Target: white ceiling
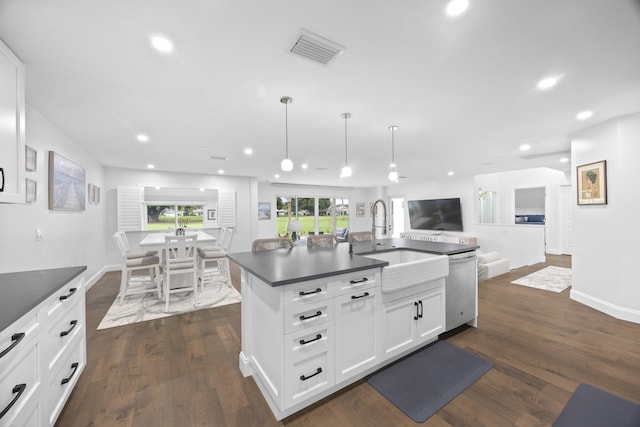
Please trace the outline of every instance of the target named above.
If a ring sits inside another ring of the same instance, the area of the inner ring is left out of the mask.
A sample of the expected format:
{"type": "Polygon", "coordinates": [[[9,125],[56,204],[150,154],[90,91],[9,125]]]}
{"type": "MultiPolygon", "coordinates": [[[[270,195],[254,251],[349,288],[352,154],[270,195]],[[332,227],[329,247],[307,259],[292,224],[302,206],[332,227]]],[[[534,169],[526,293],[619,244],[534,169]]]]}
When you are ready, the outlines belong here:
{"type": "Polygon", "coordinates": [[[445,15],[446,0],[413,1],[329,0],[317,1],[145,0],[0,0],[0,38],[27,64],[27,101],[107,166],[142,169],[150,162],[159,170],[202,173],[257,176],[260,180],[360,187],[387,184],[392,143],[388,125],[399,125],[395,134],[397,170],[405,183],[445,177],[449,171],[465,175],[543,166],[569,170],[571,165],[559,163],[559,154],[526,161],[517,147],[526,142],[533,147],[526,155],[570,150],[569,134],[615,116],[640,111],[640,3],[636,0],[471,0],[467,13],[453,19],[445,15]],[[347,47],[345,53],[327,66],[290,54],[287,50],[301,27],[347,47]],[[288,107],[290,156],[296,165],[293,172],[281,172],[278,165],[284,156],[285,126],[284,94],[295,99],[288,107]],[[149,36],[159,33],[168,37],[176,44],[173,55],[159,54],[150,47],[149,36]],[[338,178],[344,162],[344,111],[353,114],[348,123],[349,160],[354,177],[338,178]],[[549,75],[563,76],[557,88],[543,92],[536,89],[537,81],[549,75]],[[581,110],[594,110],[594,116],[585,122],[574,119],[581,110]],[[150,135],[146,145],[136,141],[138,132],[150,135]],[[243,154],[244,147],[254,148],[253,156],[243,154]],[[211,155],[227,157],[225,161],[209,159],[211,155]],[[303,161],[310,169],[300,170],[303,161]]]}

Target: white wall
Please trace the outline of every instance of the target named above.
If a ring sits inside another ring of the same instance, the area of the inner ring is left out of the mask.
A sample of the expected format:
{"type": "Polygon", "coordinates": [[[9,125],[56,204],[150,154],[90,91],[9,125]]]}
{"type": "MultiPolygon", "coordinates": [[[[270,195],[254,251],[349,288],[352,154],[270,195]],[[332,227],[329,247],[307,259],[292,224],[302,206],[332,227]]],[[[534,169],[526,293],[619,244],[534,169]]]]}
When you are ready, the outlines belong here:
{"type": "MultiPolygon", "coordinates": [[[[247,177],[240,177],[167,172],[111,168],[105,168],[105,201],[107,215],[105,233],[108,240],[107,264],[119,264],[119,255],[111,236],[117,229],[116,209],[117,205],[116,198],[118,185],[155,186],[181,188],[206,188],[232,192],[236,192],[236,226],[232,238],[230,252],[249,251],[257,230],[257,202],[254,195],[257,184],[255,179],[247,177]]],[[[127,232],[129,242],[133,246],[139,242],[145,233],[127,232]]]]}
{"type": "MultiPolygon", "coordinates": [[[[583,165],[603,160],[607,160],[607,181],[608,205],[579,206],[574,203],[572,214],[573,222],[573,246],[571,298],[616,317],[640,323],[640,288],[638,284],[637,253],[637,220],[640,209],[640,199],[637,186],[640,181],[640,169],[637,164],[640,157],[640,113],[614,119],[577,133],[572,139],[572,165],[583,165]]],[[[576,195],[576,178],[574,169],[573,184],[573,194],[576,195]]]]}
{"type": "Polygon", "coordinates": [[[26,177],[37,181],[37,201],[31,204],[0,204],[0,227],[2,239],[0,246],[0,273],[86,265],[86,282],[90,285],[101,275],[105,260],[105,245],[112,242],[105,242],[105,235],[104,170],[101,164],[89,154],[77,143],[50,122],[29,104],[26,110],[26,144],[37,150],[37,170],[34,172],[26,171],[26,177]],[[86,204],[85,211],[76,212],[53,211],[48,209],[48,150],[53,150],[85,168],[87,182],[100,186],[102,202],[98,205],[86,204]],[[43,237],[42,241],[36,241],[36,228],[41,228],[43,237]]]}

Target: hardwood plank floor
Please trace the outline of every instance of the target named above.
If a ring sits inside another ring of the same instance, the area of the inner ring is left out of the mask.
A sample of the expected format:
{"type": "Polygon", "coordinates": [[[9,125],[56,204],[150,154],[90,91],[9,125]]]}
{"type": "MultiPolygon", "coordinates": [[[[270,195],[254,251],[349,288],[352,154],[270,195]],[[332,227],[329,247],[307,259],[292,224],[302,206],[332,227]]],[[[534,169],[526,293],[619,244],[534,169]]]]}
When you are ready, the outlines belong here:
{"type": "MultiPolygon", "coordinates": [[[[237,365],[240,348],[240,305],[236,304],[100,331],[95,329],[117,295],[120,273],[108,273],[87,292],[87,365],[58,422],[57,426],[280,426],[408,426],[416,424],[362,380],[342,391],[280,422],[275,420],[252,378],[243,378],[237,365]]],[[[525,267],[479,283],[479,328],[463,327],[441,338],[493,361],[494,368],[422,425],[431,427],[448,426],[551,426],[579,382],[585,382],[640,403],[640,325],[615,319],[569,299],[569,290],[556,293],[509,284],[514,280],[548,265],[570,267],[571,257],[547,255],[547,263],[525,267]]],[[[239,269],[233,265],[232,276],[235,286],[239,288],[239,269]]]]}

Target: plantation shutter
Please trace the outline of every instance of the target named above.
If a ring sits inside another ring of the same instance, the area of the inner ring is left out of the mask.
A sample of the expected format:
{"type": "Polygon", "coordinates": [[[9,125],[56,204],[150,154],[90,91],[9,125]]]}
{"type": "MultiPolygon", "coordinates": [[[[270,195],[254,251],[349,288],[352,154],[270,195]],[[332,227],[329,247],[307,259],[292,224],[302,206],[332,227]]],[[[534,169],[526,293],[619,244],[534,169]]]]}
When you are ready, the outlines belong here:
{"type": "Polygon", "coordinates": [[[144,188],[135,186],[117,186],[117,227],[118,231],[141,231],[143,228],[143,220],[144,188]]]}
{"type": "Polygon", "coordinates": [[[218,198],[218,225],[221,227],[236,227],[236,192],[226,192],[220,191],[218,198]]]}

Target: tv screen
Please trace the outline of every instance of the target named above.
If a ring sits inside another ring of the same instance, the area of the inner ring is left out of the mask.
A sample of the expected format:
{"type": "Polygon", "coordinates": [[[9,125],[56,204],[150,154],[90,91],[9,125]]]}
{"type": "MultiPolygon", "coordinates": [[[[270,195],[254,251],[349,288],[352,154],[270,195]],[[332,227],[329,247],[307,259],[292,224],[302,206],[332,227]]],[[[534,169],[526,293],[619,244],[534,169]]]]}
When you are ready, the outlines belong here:
{"type": "Polygon", "coordinates": [[[411,229],[431,230],[442,231],[463,231],[462,222],[460,198],[449,198],[445,199],[421,200],[408,201],[410,223],[411,229]]]}

